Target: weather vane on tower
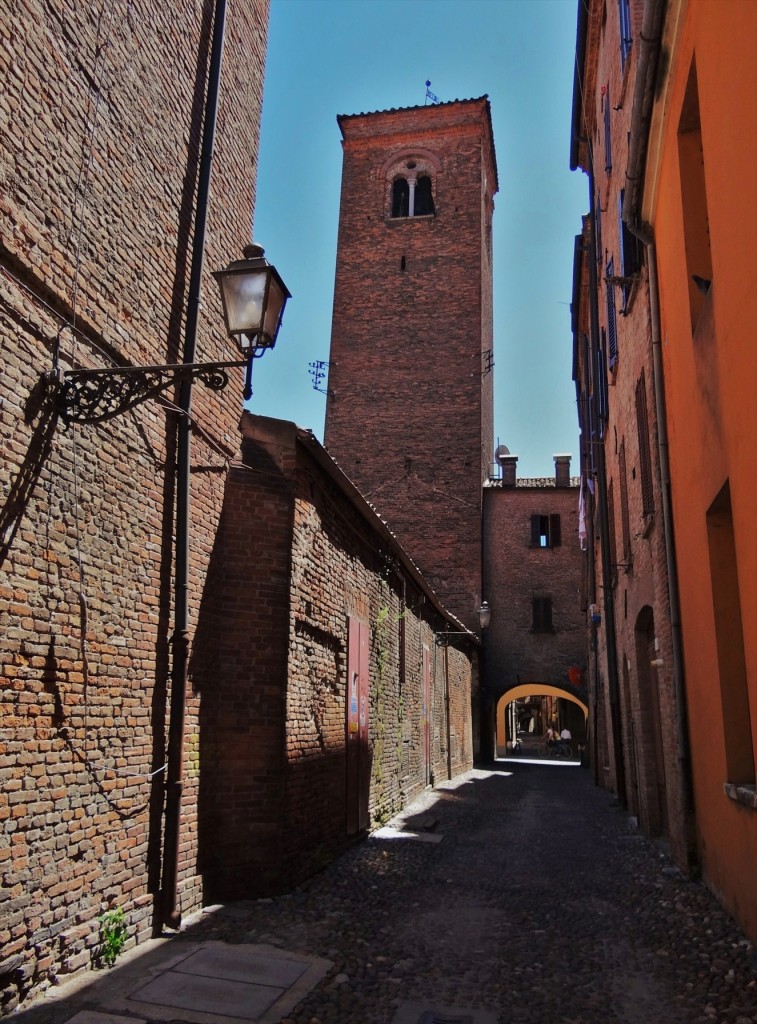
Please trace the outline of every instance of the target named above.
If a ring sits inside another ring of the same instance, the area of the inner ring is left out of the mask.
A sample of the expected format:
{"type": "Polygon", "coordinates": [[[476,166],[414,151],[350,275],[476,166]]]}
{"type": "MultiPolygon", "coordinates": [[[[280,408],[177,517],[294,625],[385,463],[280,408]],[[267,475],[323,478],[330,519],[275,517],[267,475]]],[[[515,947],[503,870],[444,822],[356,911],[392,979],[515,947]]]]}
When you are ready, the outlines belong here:
{"type": "Polygon", "coordinates": [[[428,105],[429,101],[433,104],[439,103],[440,101],[438,97],[430,89],[431,81],[426,79],[425,86],[426,84],[425,105],[428,105]]]}

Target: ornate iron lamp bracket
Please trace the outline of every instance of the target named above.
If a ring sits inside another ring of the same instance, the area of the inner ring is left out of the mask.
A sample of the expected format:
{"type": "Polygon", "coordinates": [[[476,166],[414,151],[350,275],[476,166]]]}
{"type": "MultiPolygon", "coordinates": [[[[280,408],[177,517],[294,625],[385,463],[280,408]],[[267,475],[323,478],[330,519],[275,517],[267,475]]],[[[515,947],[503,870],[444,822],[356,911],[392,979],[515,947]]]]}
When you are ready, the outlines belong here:
{"type": "Polygon", "coordinates": [[[248,365],[249,359],[220,363],[185,364],[54,371],[46,375],[47,384],[56,392],[54,398],[58,412],[65,423],[81,423],[96,424],[104,422],[166,391],[181,382],[198,380],[206,387],[215,391],[222,391],[229,384],[228,369],[248,365]]]}
{"type": "Polygon", "coordinates": [[[436,634],[435,641],[436,645],[442,647],[450,646],[458,638],[463,637],[471,641],[480,642],[480,638],[477,634],[470,631],[451,631],[436,634]]]}

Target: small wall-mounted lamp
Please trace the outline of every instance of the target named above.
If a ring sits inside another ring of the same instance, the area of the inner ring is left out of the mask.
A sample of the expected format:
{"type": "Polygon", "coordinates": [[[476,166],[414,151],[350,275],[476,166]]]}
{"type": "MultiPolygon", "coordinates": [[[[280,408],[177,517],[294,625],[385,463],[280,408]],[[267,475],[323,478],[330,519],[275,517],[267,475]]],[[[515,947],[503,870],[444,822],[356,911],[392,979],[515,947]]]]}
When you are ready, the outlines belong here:
{"type": "Polygon", "coordinates": [[[491,609],[487,601],[484,600],[478,610],[479,622],[481,631],[489,627],[491,617],[491,609]]]}
{"type": "MultiPolygon", "coordinates": [[[[472,640],[476,640],[480,641],[480,635],[470,630],[462,631],[447,631],[436,635],[436,644],[440,646],[448,646],[452,637],[466,637],[472,640]]],[[[491,618],[491,609],[487,601],[483,601],[477,612],[479,619],[480,630],[482,631],[489,626],[491,618]]]]}

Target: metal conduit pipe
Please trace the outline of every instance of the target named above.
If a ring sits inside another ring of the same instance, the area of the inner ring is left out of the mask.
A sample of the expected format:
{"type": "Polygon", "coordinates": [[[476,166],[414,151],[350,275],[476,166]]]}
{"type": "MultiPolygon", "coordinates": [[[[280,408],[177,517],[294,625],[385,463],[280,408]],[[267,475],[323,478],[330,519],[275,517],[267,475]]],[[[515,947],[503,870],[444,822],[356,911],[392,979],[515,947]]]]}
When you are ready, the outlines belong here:
{"type": "Polygon", "coordinates": [[[658,427],[658,448],[661,474],[662,512],[671,622],[672,664],[677,720],[680,737],[678,756],[683,783],[684,811],[690,819],[694,806],[681,629],[679,594],[671,502],[670,468],[661,341],[661,324],[655,241],[651,227],[640,223],[639,212],[650,123],[656,89],[666,0],[647,0],[645,6],[632,111],[626,188],[622,212],[623,222],[645,247],[647,256],[655,402],[658,427]]]}
{"type": "MultiPolygon", "coordinates": [[[[189,557],[190,448],[191,381],[184,381],[180,387],[179,405],[183,415],[179,416],[177,431],[176,473],[177,477],[174,601],[174,629],[171,640],[172,650],[171,697],[168,737],[165,820],[161,890],[161,915],[163,924],[173,928],[180,928],[181,914],[177,906],[182,793],[184,781],[184,736],[189,647],[188,625],[189,557]]],[[[206,98],[197,195],[183,357],[183,363],[193,363],[195,356],[207,219],[226,18],[226,0],[216,0],[206,98]]]]}
{"type": "MultiPolygon", "coordinates": [[[[627,807],[627,796],[620,703],[615,617],[614,593],[612,579],[605,451],[604,443],[597,438],[594,446],[596,453],[597,499],[602,569],[602,579],[609,699],[617,796],[622,806],[627,807]]],[[[597,267],[594,227],[596,223],[595,196],[595,186],[592,146],[589,142],[590,159],[589,165],[590,222],[589,267],[590,323],[593,350],[599,347],[600,330],[599,325],[597,267]]],[[[598,422],[596,407],[592,419],[594,423],[598,422]]],[[[591,401],[596,403],[596,397],[591,397],[591,401]]]]}

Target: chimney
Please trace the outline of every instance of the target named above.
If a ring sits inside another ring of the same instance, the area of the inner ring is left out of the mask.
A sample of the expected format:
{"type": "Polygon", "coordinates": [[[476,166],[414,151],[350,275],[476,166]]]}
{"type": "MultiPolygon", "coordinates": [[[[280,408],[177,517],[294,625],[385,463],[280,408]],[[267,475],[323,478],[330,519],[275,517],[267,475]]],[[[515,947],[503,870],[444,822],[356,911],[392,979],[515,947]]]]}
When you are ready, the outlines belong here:
{"type": "Polygon", "coordinates": [[[499,456],[499,461],[501,468],[502,474],[501,478],[503,487],[516,487],[516,465],[518,460],[518,456],[508,454],[499,456]]]}
{"type": "Polygon", "coordinates": [[[571,454],[557,454],[553,456],[555,464],[555,487],[570,487],[570,472],[571,454]]]}

